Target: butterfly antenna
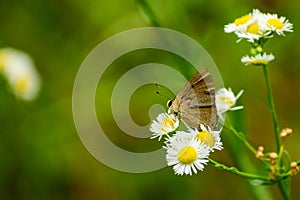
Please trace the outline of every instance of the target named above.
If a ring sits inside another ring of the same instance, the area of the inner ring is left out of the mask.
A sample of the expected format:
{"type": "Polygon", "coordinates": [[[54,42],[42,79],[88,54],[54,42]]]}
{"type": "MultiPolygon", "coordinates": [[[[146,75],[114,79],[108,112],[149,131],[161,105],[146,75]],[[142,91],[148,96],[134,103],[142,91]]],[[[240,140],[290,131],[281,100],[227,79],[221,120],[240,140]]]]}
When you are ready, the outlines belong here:
{"type": "MultiPolygon", "coordinates": [[[[164,97],[169,100],[173,98],[171,97],[170,97],[167,95],[162,93],[157,90],[155,90],[155,93],[162,96],[163,97],[164,97]]],[[[162,89],[160,87],[162,86],[158,83],[154,83],[156,87],[162,89]]]]}
{"type": "Polygon", "coordinates": [[[159,92],[160,91],[155,91],[155,93],[162,96],[163,97],[164,97],[169,100],[171,99],[173,99],[168,96],[159,92]]]}

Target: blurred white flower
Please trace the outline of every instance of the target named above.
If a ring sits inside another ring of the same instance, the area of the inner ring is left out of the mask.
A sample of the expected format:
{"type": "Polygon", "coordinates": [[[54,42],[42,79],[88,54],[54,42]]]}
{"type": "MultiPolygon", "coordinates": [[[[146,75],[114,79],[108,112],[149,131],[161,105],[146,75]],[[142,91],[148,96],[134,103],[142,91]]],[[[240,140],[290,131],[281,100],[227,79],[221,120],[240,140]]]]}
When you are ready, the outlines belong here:
{"type": "Polygon", "coordinates": [[[4,48],[0,50],[0,71],[3,73],[4,77],[8,82],[12,91],[18,98],[29,101],[35,99],[39,91],[40,87],[40,80],[39,75],[35,68],[32,60],[30,56],[24,52],[11,48],[4,48]]]}
{"type": "Polygon", "coordinates": [[[169,137],[165,138],[165,142],[166,146],[170,146],[171,145],[175,142],[179,142],[179,140],[190,140],[190,141],[194,139],[195,137],[196,136],[190,133],[191,132],[180,131],[176,131],[176,133],[171,137],[169,137]],[[175,140],[177,141],[174,141],[175,140]]]}
{"type": "Polygon", "coordinates": [[[260,55],[262,54],[258,54],[254,56],[250,56],[246,55],[247,56],[242,57],[241,62],[242,62],[246,65],[254,65],[259,66],[268,64],[270,61],[274,60],[275,57],[271,54],[262,53],[264,54],[260,55]]]}
{"type": "Polygon", "coordinates": [[[180,133],[183,131],[178,131],[164,148],[167,150],[166,158],[168,166],[173,166],[173,171],[174,169],[175,174],[183,175],[184,174],[189,175],[196,174],[198,170],[203,170],[206,163],[207,165],[210,148],[199,140],[194,137],[187,137],[187,134],[194,136],[190,133],[184,134],[180,133]]]}
{"type": "Polygon", "coordinates": [[[243,91],[242,89],[236,96],[235,96],[230,87],[228,90],[226,88],[222,88],[218,90],[216,94],[216,103],[218,114],[220,117],[224,113],[231,110],[231,111],[236,110],[243,109],[243,106],[235,106],[236,104],[237,99],[242,95],[243,91]]]}
{"type": "Polygon", "coordinates": [[[159,114],[155,121],[154,119],[152,123],[150,126],[150,131],[153,132],[151,139],[157,138],[158,136],[158,140],[161,140],[162,136],[167,135],[168,135],[168,133],[175,131],[178,127],[179,126],[179,122],[178,118],[174,115],[172,114],[163,113],[159,114]]]}
{"type": "Polygon", "coordinates": [[[264,23],[265,23],[267,28],[272,31],[276,32],[279,35],[284,35],[284,32],[293,32],[293,24],[289,23],[289,20],[282,16],[283,17],[278,17],[278,15],[276,14],[272,14],[268,13],[264,15],[264,23]]]}

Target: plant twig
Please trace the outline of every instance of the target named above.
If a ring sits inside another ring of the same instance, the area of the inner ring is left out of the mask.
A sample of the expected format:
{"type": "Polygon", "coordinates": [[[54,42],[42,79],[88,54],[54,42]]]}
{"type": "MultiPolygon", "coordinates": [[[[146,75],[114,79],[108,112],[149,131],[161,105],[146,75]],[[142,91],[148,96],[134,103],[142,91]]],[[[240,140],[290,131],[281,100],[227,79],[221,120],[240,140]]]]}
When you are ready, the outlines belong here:
{"type": "Polygon", "coordinates": [[[267,89],[267,95],[269,107],[272,115],[273,125],[275,137],[276,143],[276,147],[277,153],[279,153],[281,144],[280,140],[280,136],[278,122],[275,107],[274,105],[272,92],[271,88],[270,81],[267,68],[267,65],[263,65],[263,72],[267,89]]]}
{"type": "Polygon", "coordinates": [[[233,134],[234,132],[234,135],[242,141],[245,145],[252,153],[256,154],[256,150],[247,140],[245,136],[245,135],[240,132],[237,131],[233,126],[229,125],[229,126],[225,124],[225,128],[226,128],[232,132],[233,134]]]}
{"type": "Polygon", "coordinates": [[[231,172],[240,176],[250,179],[256,179],[261,180],[263,181],[272,183],[272,180],[267,177],[261,176],[254,174],[252,174],[240,171],[237,168],[233,167],[229,167],[219,163],[210,158],[208,158],[210,163],[215,167],[218,168],[222,169],[226,171],[231,172]]]}
{"type": "MultiPolygon", "coordinates": [[[[272,115],[273,125],[276,143],[276,148],[278,155],[279,153],[278,160],[279,167],[283,166],[282,155],[282,150],[281,146],[280,135],[277,117],[275,108],[273,100],[273,98],[270,81],[267,68],[267,65],[263,65],[262,67],[266,85],[267,89],[267,95],[269,107],[272,115]]],[[[284,184],[284,181],[287,181],[285,180],[279,180],[277,184],[282,195],[285,200],[289,200],[290,198],[290,189],[288,185],[284,184]]]]}

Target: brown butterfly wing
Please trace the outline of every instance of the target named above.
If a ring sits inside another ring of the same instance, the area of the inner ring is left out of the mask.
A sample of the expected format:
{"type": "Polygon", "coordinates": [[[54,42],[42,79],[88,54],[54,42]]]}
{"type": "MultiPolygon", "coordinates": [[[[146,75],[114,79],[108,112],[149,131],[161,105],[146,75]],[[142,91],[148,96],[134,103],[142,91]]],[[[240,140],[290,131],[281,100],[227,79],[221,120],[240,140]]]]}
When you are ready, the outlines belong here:
{"type": "Polygon", "coordinates": [[[217,112],[215,104],[215,95],[214,82],[212,77],[209,73],[207,69],[202,69],[194,75],[190,80],[181,90],[176,97],[170,109],[177,112],[179,116],[182,120],[188,127],[195,128],[200,128],[200,124],[202,124],[214,128],[217,122],[217,112]]]}

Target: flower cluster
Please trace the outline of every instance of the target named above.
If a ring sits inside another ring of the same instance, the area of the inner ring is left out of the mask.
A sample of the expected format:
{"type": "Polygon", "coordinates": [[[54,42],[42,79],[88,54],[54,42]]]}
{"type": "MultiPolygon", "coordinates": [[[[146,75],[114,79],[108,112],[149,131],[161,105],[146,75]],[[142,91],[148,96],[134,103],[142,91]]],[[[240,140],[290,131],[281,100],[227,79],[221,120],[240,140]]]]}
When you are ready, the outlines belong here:
{"type": "Polygon", "coordinates": [[[245,39],[252,43],[256,42],[261,39],[272,38],[274,33],[284,36],[284,32],[292,32],[293,26],[285,17],[280,17],[279,18],[277,14],[263,13],[257,9],[253,9],[252,12],[237,19],[232,23],[225,25],[225,32],[228,33],[234,32],[238,36],[239,40],[245,39]]]}
{"type": "Polygon", "coordinates": [[[35,68],[32,61],[31,57],[22,51],[11,48],[4,48],[0,50],[0,73],[2,73],[4,77],[7,81],[13,94],[17,97],[21,99],[29,101],[34,99],[37,95],[40,88],[40,79],[38,73],[35,68]]]}
{"type": "MultiPolygon", "coordinates": [[[[149,130],[153,133],[150,139],[158,138],[159,141],[165,136],[165,140],[166,158],[168,166],[173,166],[175,174],[183,175],[184,174],[189,175],[196,174],[198,170],[202,171],[207,163],[210,153],[216,150],[222,150],[223,146],[220,135],[221,131],[212,130],[212,127],[207,127],[201,124],[199,130],[190,128],[186,131],[181,131],[177,130],[179,126],[179,118],[173,114],[161,113],[152,123],[149,130]]],[[[243,91],[240,91],[236,97],[231,89],[221,88],[216,94],[216,103],[219,116],[228,111],[233,110],[242,109],[242,106],[236,106],[235,108],[236,101],[241,95],[243,91]]]]}
{"type": "Polygon", "coordinates": [[[239,37],[238,41],[245,39],[252,44],[253,48],[252,47],[251,52],[252,56],[244,56],[241,61],[246,65],[257,65],[255,66],[265,65],[274,59],[274,57],[272,54],[268,54],[263,51],[263,46],[266,41],[274,36],[274,34],[285,36],[284,32],[293,32],[293,24],[290,23],[289,20],[284,17],[280,17],[276,14],[264,13],[261,12],[257,9],[253,9],[253,11],[243,16],[238,18],[232,23],[225,25],[224,29],[226,33],[234,33],[239,37]]]}

